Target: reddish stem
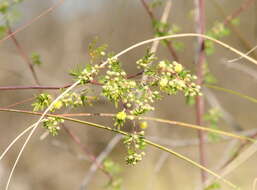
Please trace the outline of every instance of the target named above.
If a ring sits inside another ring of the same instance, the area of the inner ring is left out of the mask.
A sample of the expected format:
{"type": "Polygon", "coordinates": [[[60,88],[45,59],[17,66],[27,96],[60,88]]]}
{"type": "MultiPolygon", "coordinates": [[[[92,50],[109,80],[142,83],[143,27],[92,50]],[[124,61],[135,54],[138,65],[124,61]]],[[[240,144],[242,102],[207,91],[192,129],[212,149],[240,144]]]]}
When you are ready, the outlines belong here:
{"type": "Polygon", "coordinates": [[[64,2],[64,0],[59,0],[58,2],[47,9],[45,10],[40,14],[36,17],[30,20],[19,28],[15,30],[15,31],[10,34],[7,35],[7,36],[0,40],[0,44],[5,41],[12,37],[13,36],[27,28],[29,26],[48,14],[54,10],[64,2]]]}
{"type": "Polygon", "coordinates": [[[67,88],[71,86],[71,84],[67,84],[69,85],[61,86],[12,86],[0,87],[0,90],[26,90],[41,89],[52,90],[56,90],[64,88],[67,88]]]}
{"type": "Polygon", "coordinates": [[[225,25],[231,22],[231,20],[232,20],[237,17],[251,5],[255,0],[245,0],[245,2],[243,2],[239,8],[234,11],[231,15],[227,16],[223,23],[225,24],[223,25],[225,25]]]}
{"type": "MultiPolygon", "coordinates": [[[[73,84],[66,84],[68,85],[60,86],[3,86],[1,87],[0,85],[0,91],[5,90],[29,90],[38,89],[53,90],[57,90],[67,88],[71,86],[73,84]]],[[[143,71],[141,71],[135,74],[129,75],[128,74],[127,79],[131,79],[141,75],[143,74],[143,71]]],[[[101,86],[102,84],[100,82],[93,80],[89,83],[91,84],[101,86]]]]}
{"type": "MultiPolygon", "coordinates": [[[[225,163],[221,168],[222,169],[229,165],[229,164],[239,156],[242,151],[249,143],[247,141],[243,141],[245,142],[242,142],[240,146],[239,146],[235,152],[225,163]]],[[[254,139],[255,138],[257,137],[257,132],[254,134],[249,136],[249,137],[254,139]]]]}
{"type": "Polygon", "coordinates": [[[30,59],[21,45],[16,38],[15,35],[11,35],[12,34],[12,30],[10,26],[8,25],[10,24],[7,24],[8,30],[8,34],[10,34],[11,40],[12,38],[13,42],[15,45],[20,55],[26,63],[28,66],[30,70],[37,85],[40,85],[39,81],[34,68],[32,63],[30,59]]]}
{"type": "Polygon", "coordinates": [[[63,127],[66,132],[73,141],[73,142],[77,144],[80,148],[92,162],[96,164],[96,166],[102,170],[108,177],[111,181],[113,177],[112,176],[109,172],[105,170],[103,165],[97,161],[97,159],[92,152],[88,150],[86,146],[83,145],[79,137],[74,133],[67,127],[63,125],[63,127]]]}
{"type": "MultiPolygon", "coordinates": [[[[205,59],[204,44],[204,40],[203,38],[199,38],[198,44],[199,44],[198,48],[199,48],[197,64],[196,69],[197,67],[197,76],[198,78],[196,82],[198,85],[202,85],[204,80],[204,72],[203,74],[205,59]]],[[[201,35],[205,33],[205,0],[197,0],[198,2],[197,1],[198,8],[197,6],[198,12],[198,31],[201,35]]],[[[197,96],[196,99],[196,121],[197,125],[203,125],[204,105],[204,100],[202,96],[197,96]]],[[[205,136],[203,131],[198,131],[199,143],[199,148],[200,164],[206,167],[206,153],[204,143],[204,136],[205,136]]],[[[202,183],[204,184],[207,178],[207,173],[203,170],[201,170],[201,175],[202,183]]]]}
{"type": "MultiPolygon", "coordinates": [[[[179,59],[177,54],[175,50],[172,45],[172,42],[168,40],[165,40],[166,46],[167,44],[167,49],[168,49],[171,55],[175,61],[179,62],[179,59]]],[[[152,22],[152,23],[157,20],[153,12],[149,6],[145,1],[146,0],[141,0],[141,2],[143,6],[148,14],[152,22]]],[[[163,31],[160,31],[157,27],[156,32],[160,33],[161,32],[163,31]]]]}

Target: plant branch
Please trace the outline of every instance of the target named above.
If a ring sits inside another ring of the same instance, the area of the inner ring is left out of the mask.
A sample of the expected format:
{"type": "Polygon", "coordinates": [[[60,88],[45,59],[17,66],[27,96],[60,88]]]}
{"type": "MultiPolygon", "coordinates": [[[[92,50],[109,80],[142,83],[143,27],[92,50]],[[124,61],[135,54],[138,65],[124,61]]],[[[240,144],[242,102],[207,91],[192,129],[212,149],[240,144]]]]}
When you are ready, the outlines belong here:
{"type": "MultiPolygon", "coordinates": [[[[256,59],[250,57],[244,53],[221,41],[203,34],[193,33],[186,33],[182,34],[175,34],[159,37],[154,38],[150,39],[137,43],[122,51],[114,56],[114,58],[117,58],[126,53],[136,48],[146,44],[151,43],[155,41],[159,41],[167,39],[179,38],[190,37],[198,37],[206,39],[204,40],[209,40],[235,53],[241,56],[249,61],[254,64],[257,65],[257,60],[254,60],[256,59]]],[[[109,62],[106,61],[100,66],[103,67],[109,62]]]]}
{"type": "Polygon", "coordinates": [[[146,143],[155,147],[159,149],[169,153],[175,156],[176,157],[188,162],[197,167],[212,175],[221,180],[234,189],[240,190],[239,189],[241,188],[239,188],[230,182],[224,179],[225,178],[220,178],[220,176],[200,164],[197,163],[182,155],[172,150],[162,146],[154,143],[148,140],[145,140],[146,143]]]}
{"type": "Polygon", "coordinates": [[[206,85],[206,87],[221,91],[226,92],[231,94],[236,95],[242,98],[250,101],[254,103],[257,103],[257,99],[241,93],[233,90],[228,89],[215,85],[208,84],[204,84],[205,87],[206,85]]]}
{"type": "MultiPolygon", "coordinates": [[[[223,169],[227,166],[234,160],[238,157],[243,150],[248,144],[247,142],[245,142],[241,143],[241,144],[233,154],[224,164],[225,165],[222,165],[221,169],[223,169]]],[[[251,138],[255,139],[257,136],[257,132],[256,132],[250,136],[251,138]]]]}
{"type": "Polygon", "coordinates": [[[58,7],[64,2],[64,0],[60,0],[55,4],[53,5],[49,8],[45,10],[36,17],[30,20],[19,28],[15,30],[15,31],[10,34],[7,35],[7,36],[0,40],[0,44],[9,39],[13,36],[27,28],[29,26],[41,19],[41,18],[45,16],[56,9],[58,7]]]}
{"type": "MultiPolygon", "coordinates": [[[[143,6],[148,14],[150,18],[152,23],[154,23],[154,22],[158,20],[155,17],[154,13],[147,3],[146,4],[145,0],[140,0],[143,6]]],[[[169,51],[169,52],[175,61],[179,62],[179,59],[177,54],[174,48],[173,47],[172,43],[173,42],[169,41],[166,40],[165,42],[169,51]]],[[[156,32],[161,33],[159,32],[164,32],[159,30],[161,29],[159,29],[157,27],[156,32]]],[[[170,1],[169,3],[171,3],[170,1]]]]}
{"type": "Polygon", "coordinates": [[[37,85],[40,85],[36,72],[30,59],[19,42],[16,38],[15,35],[10,35],[13,33],[11,28],[9,24],[7,22],[8,33],[11,37],[11,38],[17,49],[20,55],[28,66],[37,85]]]}
{"type": "MultiPolygon", "coordinates": [[[[218,179],[222,180],[223,182],[233,188],[238,190],[239,188],[235,185],[229,181],[223,178],[214,172],[203,166],[184,156],[174,151],[163,146],[157,144],[153,142],[146,139],[145,138],[145,143],[154,147],[158,149],[162,150],[171,154],[178,158],[183,160],[203,170],[204,170],[218,179]]],[[[102,129],[120,134],[126,136],[130,135],[129,134],[123,131],[106,126],[90,122],[66,117],[59,117],[66,120],[76,122],[81,124],[86,125],[97,128],[102,129]]],[[[35,124],[34,124],[32,130],[35,129],[34,125],[37,125],[35,124]]]]}
{"type": "MultiPolygon", "coordinates": [[[[149,43],[156,41],[167,39],[192,36],[197,37],[201,37],[207,39],[209,39],[236,53],[237,53],[247,59],[253,63],[257,65],[257,61],[254,59],[246,55],[226,44],[220,41],[207,36],[202,34],[198,34],[188,33],[189,34],[184,34],[170,35],[151,39],[135,44],[115,55],[113,58],[117,58],[122,55],[130,51],[135,48],[143,45],[149,43]]],[[[10,174],[7,181],[6,190],[8,190],[8,189],[12,175],[24,150],[30,139],[39,125],[42,121],[45,116],[48,112],[58,100],[59,100],[66,94],[78,85],[79,85],[81,81],[79,80],[78,80],[57,97],[49,106],[43,113],[41,116],[33,126],[34,126],[30,133],[29,134],[18,155],[17,159],[16,159],[10,174]]],[[[107,63],[108,65],[108,60],[100,64],[100,68],[103,68],[107,63]]]]}
{"type": "Polygon", "coordinates": [[[252,190],[256,190],[257,184],[257,178],[255,178],[253,182],[252,189],[252,190]]]}
{"type": "Polygon", "coordinates": [[[6,108],[11,108],[18,105],[22,105],[22,104],[26,103],[35,99],[33,96],[32,98],[28,98],[17,102],[3,107],[6,108]]]}
{"type": "MultiPolygon", "coordinates": [[[[255,152],[256,154],[257,148],[257,143],[255,143],[251,145],[245,150],[240,154],[220,172],[220,175],[224,177],[225,176],[232,172],[234,170],[243,163],[249,159],[249,157],[251,157],[255,152]]],[[[209,179],[206,184],[207,185],[208,185],[212,184],[213,180],[214,179],[209,179]]]]}
{"type": "Polygon", "coordinates": [[[249,8],[251,4],[255,2],[255,0],[245,0],[238,9],[235,10],[231,15],[227,16],[223,23],[225,24],[225,25],[229,23],[234,19],[237,17],[248,8],[249,8]]]}
{"type": "Polygon", "coordinates": [[[0,88],[1,92],[3,90],[29,90],[38,89],[53,90],[58,90],[67,88],[71,86],[73,84],[67,84],[69,85],[59,86],[1,86],[0,88]]]}
{"type": "Polygon", "coordinates": [[[87,149],[87,147],[83,145],[79,137],[74,133],[67,127],[64,125],[61,126],[63,127],[65,131],[69,136],[72,140],[72,141],[76,143],[85,154],[91,161],[92,162],[96,165],[96,168],[100,168],[107,177],[108,177],[111,181],[113,177],[112,176],[109,172],[105,170],[103,165],[100,162],[99,163],[97,159],[91,151],[87,149]]]}
{"type": "MultiPolygon", "coordinates": [[[[53,90],[58,90],[67,88],[71,86],[73,84],[66,84],[68,85],[58,86],[0,86],[0,91],[9,90],[31,90],[36,89],[53,90]]],[[[127,76],[127,79],[131,79],[141,75],[143,74],[143,71],[142,71],[138,72],[138,73],[127,76]]],[[[100,82],[93,80],[89,82],[91,83],[90,84],[96,85],[98,86],[103,85],[100,82]]]]}
{"type": "Polygon", "coordinates": [[[96,163],[102,163],[106,157],[110,154],[113,149],[118,143],[122,138],[122,136],[120,135],[116,135],[115,137],[111,139],[111,140],[106,147],[99,155],[96,159],[97,162],[92,164],[89,170],[86,174],[80,187],[81,190],[85,189],[88,184],[90,180],[93,176],[97,169],[97,167],[96,163]]]}
{"type": "Polygon", "coordinates": [[[236,131],[241,131],[242,129],[241,125],[237,122],[235,118],[221,105],[218,99],[214,93],[209,89],[205,87],[202,89],[205,95],[205,97],[208,103],[211,107],[219,110],[221,114],[221,116],[226,122],[230,127],[236,131]]]}
{"type": "Polygon", "coordinates": [[[78,81],[73,84],[73,85],[68,88],[55,99],[42,114],[38,120],[32,125],[33,127],[30,132],[23,145],[20,150],[12,168],[7,181],[6,185],[5,190],[8,190],[9,188],[10,183],[12,178],[12,176],[17,165],[24,150],[32,136],[45,116],[50,110],[56,102],[60,100],[63,96],[75,87],[81,82],[79,81],[78,81]]]}
{"type": "MultiPolygon", "coordinates": [[[[204,39],[200,37],[201,38],[198,38],[197,56],[196,63],[196,67],[197,79],[196,84],[202,86],[204,79],[204,66],[206,58],[205,54],[204,39]]],[[[195,0],[195,4],[197,13],[196,20],[196,31],[201,34],[205,34],[205,0],[195,0]]],[[[203,97],[198,95],[196,98],[196,121],[197,125],[203,125],[204,121],[203,120],[204,110],[205,108],[204,101],[203,97]]],[[[202,131],[198,131],[199,145],[199,152],[200,164],[204,166],[208,165],[207,164],[206,157],[206,150],[204,145],[204,141],[205,135],[202,131]]],[[[205,170],[201,170],[201,179],[203,186],[207,178],[207,174],[205,170]]]]}
{"type": "MultiPolygon", "coordinates": [[[[184,34],[179,34],[171,35],[160,37],[154,38],[137,43],[122,51],[115,56],[117,58],[122,55],[132,50],[133,49],[146,44],[151,43],[155,41],[160,41],[160,40],[176,38],[191,37],[199,37],[212,41],[217,44],[237,54],[251,62],[257,65],[257,60],[254,59],[236,49],[227,44],[226,44],[221,41],[217,40],[213,38],[202,34],[192,33],[186,33],[184,34]]],[[[42,87],[35,86],[17,87],[19,86],[11,87],[0,87],[0,90],[10,90],[29,89],[49,89],[49,90],[53,89],[55,90],[63,88],[67,88],[71,86],[73,84],[69,84],[69,85],[57,87],[48,87],[50,86],[42,87]]],[[[107,64],[107,61],[106,61],[100,66],[103,67],[107,64]]],[[[93,85],[94,83],[98,85],[99,85],[99,83],[95,81],[92,81],[93,85]]],[[[139,72],[135,77],[141,75],[142,73],[143,72],[139,72]]],[[[135,76],[131,75],[132,78],[135,76]]]]}
{"type": "MultiPolygon", "coordinates": [[[[215,5],[220,12],[225,19],[224,19],[223,23],[224,23],[230,27],[230,28],[237,37],[237,38],[244,46],[247,52],[246,54],[248,55],[249,53],[253,52],[253,57],[255,58],[257,57],[255,53],[252,49],[252,47],[251,43],[247,41],[241,33],[231,22],[232,21],[227,19],[228,17],[232,18],[232,16],[231,15],[235,15],[235,12],[237,12],[237,10],[234,11],[230,16],[226,16],[226,14],[223,8],[216,0],[212,0],[211,2],[215,5]]],[[[247,1],[243,2],[241,6],[247,2],[249,0],[245,0],[247,1]]],[[[240,13],[241,14],[243,11],[240,12],[240,13]]],[[[247,8],[250,7],[249,5],[247,8]]],[[[246,10],[245,8],[244,11],[246,10]]],[[[238,14],[237,16],[239,16],[238,14]]]]}
{"type": "MultiPolygon", "coordinates": [[[[197,146],[199,145],[199,141],[198,138],[187,139],[179,140],[171,140],[167,138],[154,136],[147,136],[148,139],[156,142],[162,145],[163,145],[174,148],[184,147],[197,146]]],[[[252,138],[252,135],[257,133],[257,130],[253,129],[255,130],[251,129],[253,130],[248,130],[242,131],[237,134],[245,136],[251,136],[252,138]]],[[[221,140],[220,142],[226,141],[230,141],[232,140],[231,137],[225,136],[221,136],[221,140]]],[[[210,140],[207,138],[206,137],[204,143],[207,144],[214,144],[217,143],[210,140]]],[[[233,139],[236,140],[238,139],[233,139]]]]}
{"type": "MultiPolygon", "coordinates": [[[[175,125],[188,128],[210,132],[239,139],[244,141],[257,142],[253,139],[248,137],[242,136],[228,132],[227,132],[220,130],[209,128],[207,128],[203,126],[195,125],[182,122],[169,120],[157,118],[149,117],[145,117],[139,116],[141,117],[137,117],[133,116],[139,120],[147,120],[152,121],[169,124],[171,125],[175,125]]],[[[115,117],[116,115],[117,114],[103,113],[77,113],[73,114],[45,114],[45,116],[58,117],[65,120],[72,121],[77,120],[69,117],[73,116],[80,117],[88,116],[92,116],[111,117],[115,117]]],[[[24,110],[10,109],[4,108],[0,108],[0,111],[5,112],[10,112],[27,114],[34,115],[43,115],[43,113],[28,111],[24,110]]],[[[133,115],[129,115],[127,116],[131,116],[133,115]]]]}

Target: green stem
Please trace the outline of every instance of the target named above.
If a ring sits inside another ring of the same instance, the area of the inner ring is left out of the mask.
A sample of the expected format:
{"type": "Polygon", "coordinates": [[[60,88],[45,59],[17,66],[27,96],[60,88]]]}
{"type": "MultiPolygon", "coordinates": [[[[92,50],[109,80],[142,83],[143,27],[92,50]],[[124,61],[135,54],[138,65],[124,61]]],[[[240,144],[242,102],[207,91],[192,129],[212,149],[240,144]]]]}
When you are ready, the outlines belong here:
{"type": "Polygon", "coordinates": [[[199,168],[212,175],[221,180],[226,184],[233,188],[234,189],[240,190],[238,189],[241,189],[229,181],[223,178],[214,172],[192,160],[172,150],[160,145],[155,143],[148,140],[145,140],[145,141],[147,144],[152,146],[169,153],[180,159],[181,159],[199,168]]]}
{"type": "Polygon", "coordinates": [[[229,89],[224,88],[219,86],[208,84],[204,84],[205,87],[206,85],[206,87],[221,91],[226,92],[231,94],[236,95],[242,98],[250,101],[254,103],[257,103],[257,99],[243,94],[239,92],[229,89]]]}
{"type": "MultiPolygon", "coordinates": [[[[205,171],[212,175],[218,179],[222,180],[223,182],[234,189],[239,189],[238,187],[229,181],[223,178],[214,172],[205,167],[186,157],[172,150],[160,145],[146,139],[145,138],[145,143],[158,149],[162,150],[171,154],[177,157],[178,158],[183,160],[205,171]]],[[[67,117],[59,116],[60,115],[55,115],[56,116],[63,119],[70,121],[97,128],[113,132],[126,136],[130,135],[129,134],[123,131],[109,127],[103,125],[90,122],[86,121],[84,121],[67,117]]],[[[9,110],[12,112],[19,112],[16,110],[9,110]]],[[[36,113],[33,115],[37,115],[42,113],[36,113]]],[[[54,114],[47,114],[49,115],[53,115],[54,114]]],[[[0,110],[3,111],[5,110],[0,110]]],[[[21,112],[24,113],[26,112],[21,112]]]]}
{"type": "MultiPolygon", "coordinates": [[[[199,130],[215,133],[222,135],[231,137],[242,140],[246,140],[252,142],[256,142],[255,139],[250,138],[248,137],[235,134],[219,130],[215,129],[207,128],[203,126],[195,125],[177,121],[174,121],[157,118],[150,117],[146,117],[140,116],[141,117],[136,117],[137,119],[144,120],[149,120],[157,122],[180,126],[194,129],[199,130]]],[[[58,117],[65,120],[76,122],[82,120],[79,120],[72,118],[66,116],[98,116],[111,117],[115,117],[116,115],[117,114],[103,113],[96,114],[88,113],[76,113],[74,114],[46,114],[46,116],[58,117]]],[[[28,114],[33,115],[42,115],[42,113],[29,111],[24,110],[20,110],[4,108],[0,108],[0,111],[11,112],[28,114]]],[[[116,129],[115,129],[110,128],[114,133],[116,129]]],[[[88,122],[83,120],[84,124],[88,122]]],[[[128,117],[131,116],[133,115],[128,115],[128,117]]],[[[87,123],[91,124],[90,122],[87,123]]],[[[110,130],[109,129],[107,126],[108,130],[110,130]]]]}

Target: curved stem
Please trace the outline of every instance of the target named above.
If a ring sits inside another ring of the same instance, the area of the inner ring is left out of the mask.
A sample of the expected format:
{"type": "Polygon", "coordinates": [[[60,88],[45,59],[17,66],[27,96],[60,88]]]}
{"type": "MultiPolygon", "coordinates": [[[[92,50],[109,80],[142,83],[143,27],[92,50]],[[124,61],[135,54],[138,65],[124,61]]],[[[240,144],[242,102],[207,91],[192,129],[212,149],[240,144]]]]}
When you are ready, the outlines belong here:
{"type": "MultiPolygon", "coordinates": [[[[138,43],[122,51],[114,56],[114,58],[117,58],[126,53],[137,47],[141,46],[145,44],[160,40],[175,38],[186,37],[201,37],[205,39],[208,39],[232,51],[243,57],[253,63],[257,65],[257,60],[254,59],[242,53],[236,49],[220,41],[202,34],[188,33],[186,34],[182,34],[170,35],[151,39],[138,43]]],[[[68,92],[77,86],[80,82],[81,81],[77,81],[73,84],[56,98],[44,112],[36,123],[35,123],[34,127],[30,133],[24,144],[21,149],[10,174],[6,187],[6,190],[8,190],[8,189],[13,172],[24,149],[25,148],[34,132],[37,128],[39,124],[48,112],[56,102],[60,99],[68,92]]],[[[108,60],[99,66],[104,67],[108,62],[108,60]]],[[[0,40],[0,43],[5,40],[7,39],[5,38],[2,40],[0,40]]],[[[12,33],[14,35],[15,33],[16,32],[12,33]]],[[[60,1],[61,2],[64,0],[60,1]]]]}
{"type": "Polygon", "coordinates": [[[29,131],[35,126],[33,125],[32,125],[26,129],[19,134],[8,146],[0,156],[0,162],[8,152],[10,149],[17,141],[18,140],[29,131]]]}
{"type": "Polygon", "coordinates": [[[199,164],[196,162],[195,162],[187,157],[172,150],[160,145],[148,140],[145,140],[146,143],[159,149],[169,153],[180,159],[181,159],[199,168],[208,173],[221,180],[228,185],[234,189],[240,190],[238,189],[241,189],[229,181],[223,178],[214,172],[205,167],[200,164],[199,164]]]}
{"type": "Polygon", "coordinates": [[[203,85],[206,86],[206,87],[221,91],[226,92],[231,94],[236,95],[242,98],[250,101],[254,103],[257,103],[257,99],[249,96],[247,95],[245,95],[239,92],[232,90],[221,87],[216,85],[207,84],[203,85]]]}
{"type": "MultiPolygon", "coordinates": [[[[126,53],[134,49],[143,45],[157,41],[168,39],[176,38],[193,37],[199,37],[212,41],[217,44],[241,56],[251,62],[257,65],[257,60],[256,60],[252,58],[247,55],[225,43],[216,39],[203,34],[191,33],[185,33],[183,34],[177,34],[164,36],[150,39],[143,41],[133,45],[126,49],[115,55],[114,58],[117,58],[126,53]]],[[[103,67],[109,62],[106,61],[100,66],[103,67]]]]}
{"type": "Polygon", "coordinates": [[[62,93],[53,101],[43,113],[41,116],[38,120],[38,121],[33,124],[33,127],[27,138],[24,143],[17,157],[9,175],[5,189],[6,190],[10,189],[9,188],[10,182],[15,169],[22,154],[29,141],[34,133],[38,127],[40,123],[48,112],[59,99],[60,99],[67,93],[72,89],[77,86],[80,82],[81,81],[78,81],[76,82],[62,93]]]}
{"type": "MultiPolygon", "coordinates": [[[[173,121],[164,119],[149,117],[145,117],[139,116],[141,117],[136,117],[137,119],[142,120],[148,120],[157,122],[164,123],[172,125],[177,125],[183,127],[210,132],[215,133],[226,136],[242,140],[246,140],[252,142],[257,142],[253,139],[248,137],[235,134],[228,132],[223,131],[215,129],[207,128],[203,126],[195,125],[177,121],[173,121]]],[[[65,120],[71,121],[75,121],[77,120],[69,117],[73,116],[94,116],[111,117],[115,117],[116,115],[117,114],[103,113],[99,113],[95,114],[89,113],[76,113],[74,114],[46,114],[46,116],[58,117],[65,120]]],[[[0,111],[11,112],[17,113],[21,113],[33,115],[42,115],[42,113],[29,111],[23,110],[12,109],[0,108],[0,111]]],[[[128,117],[130,116],[129,114],[128,117]]]]}
{"type": "MultiPolygon", "coordinates": [[[[164,151],[169,153],[177,157],[178,158],[183,160],[203,170],[217,178],[221,180],[226,184],[233,188],[234,189],[239,189],[238,187],[229,181],[223,178],[214,172],[205,167],[186,157],[172,150],[160,145],[146,139],[145,138],[145,143],[149,145],[164,151]]],[[[129,134],[123,131],[106,126],[90,122],[66,117],[63,117],[57,116],[63,119],[75,122],[97,128],[102,129],[120,134],[126,136],[130,135],[129,134]]],[[[18,160],[25,146],[24,145],[20,152],[18,158],[17,158],[11,173],[12,174],[14,169],[17,164],[17,160],[18,160]]],[[[8,189],[9,184],[11,175],[9,177],[6,189],[8,189]]],[[[34,134],[32,133],[36,128],[34,127],[29,135],[34,134]]],[[[25,134],[24,132],[23,136],[25,134]]]]}

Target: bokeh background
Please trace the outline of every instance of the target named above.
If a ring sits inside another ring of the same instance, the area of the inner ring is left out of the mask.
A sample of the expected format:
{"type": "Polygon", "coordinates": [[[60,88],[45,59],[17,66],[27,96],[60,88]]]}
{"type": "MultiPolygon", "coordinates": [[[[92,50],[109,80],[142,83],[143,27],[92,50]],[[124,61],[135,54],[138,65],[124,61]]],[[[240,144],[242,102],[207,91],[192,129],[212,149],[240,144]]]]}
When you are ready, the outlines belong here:
{"type": "MultiPolygon", "coordinates": [[[[108,44],[109,50],[117,53],[133,44],[153,37],[153,31],[149,17],[139,0],[65,0],[63,4],[52,12],[16,35],[17,38],[27,53],[37,52],[41,55],[43,64],[35,68],[41,84],[51,86],[59,86],[71,83],[72,79],[68,74],[70,70],[89,61],[88,52],[88,45],[97,36],[99,43],[108,44]]],[[[45,132],[41,128],[35,134],[26,149],[16,169],[10,188],[12,190],[61,190],[79,189],[92,163],[70,139],[63,131],[56,137],[48,137],[43,140],[38,139],[45,132]]],[[[147,148],[147,154],[141,163],[133,167],[126,165],[124,159],[126,152],[123,144],[119,142],[108,157],[120,164],[122,171],[120,175],[123,179],[123,190],[164,190],[169,189],[184,190],[199,189],[200,179],[199,169],[172,156],[150,147],[147,148]]],[[[256,66],[243,59],[228,65],[227,60],[238,57],[229,51],[216,46],[215,53],[207,58],[211,72],[216,76],[219,86],[238,91],[253,97],[257,98],[257,70],[256,66]]],[[[220,129],[229,131],[233,131],[235,125],[241,127],[244,133],[254,131],[257,121],[256,113],[257,109],[256,105],[237,96],[209,89],[210,96],[219,102],[213,105],[221,105],[229,116],[230,123],[223,118],[220,122],[220,129]]],[[[150,123],[146,134],[153,139],[194,160],[198,161],[197,134],[195,130],[155,123],[150,123]]],[[[0,44],[0,86],[14,86],[35,85],[29,69],[20,56],[11,40],[7,40],[0,44]]],[[[240,24],[231,28],[231,35],[221,40],[244,52],[257,44],[257,0],[251,6],[239,16],[240,24]]],[[[195,123],[195,108],[186,105],[182,95],[166,97],[156,105],[156,112],[149,114],[152,116],[191,123],[195,123]]],[[[36,121],[37,117],[20,114],[0,112],[0,148],[1,152],[21,131],[36,121]]],[[[115,135],[108,132],[67,123],[70,128],[80,137],[84,145],[97,156],[102,152],[115,135]]],[[[182,33],[195,32],[195,24],[192,14],[195,3],[191,0],[173,0],[168,22],[180,26],[182,33]]],[[[206,5],[207,28],[211,28],[216,21],[222,21],[242,4],[244,0],[207,0],[206,5]]],[[[207,166],[216,172],[220,164],[239,146],[237,142],[229,139],[207,144],[207,166]]],[[[257,177],[256,154],[255,154],[226,177],[244,189],[251,189],[253,180],[257,177]]],[[[12,25],[13,29],[18,28],[57,1],[50,0],[25,0],[18,9],[21,14],[21,19],[12,25]]],[[[181,64],[194,72],[195,49],[197,40],[193,38],[183,38],[184,49],[178,52],[181,64]]],[[[36,90],[23,90],[18,91],[0,91],[0,106],[4,107],[16,102],[29,98],[40,92],[36,90]]],[[[0,188],[3,189],[12,165],[23,142],[24,137],[8,154],[0,164],[0,188]]],[[[144,55],[147,46],[143,46],[121,57],[126,69],[130,73],[136,72],[135,61],[144,55]]],[[[114,107],[104,99],[100,99],[93,107],[86,107],[74,111],[81,112],[96,112],[111,113],[115,112],[114,107]]],[[[107,182],[107,178],[101,171],[97,171],[85,189],[101,190],[107,182]]],[[[113,125],[113,119],[97,117],[83,119],[109,125],[113,125]]],[[[161,58],[170,59],[170,55],[164,46],[160,46],[156,54],[161,58]]],[[[15,108],[31,110],[30,102],[15,108]]],[[[163,6],[155,10],[156,16],[161,17],[163,6]]],[[[206,109],[213,106],[206,100],[206,109]]],[[[222,183],[222,189],[231,189],[222,183]]],[[[59,92],[51,91],[54,95],[59,92]]],[[[255,57],[256,52],[250,55],[255,57]]]]}

